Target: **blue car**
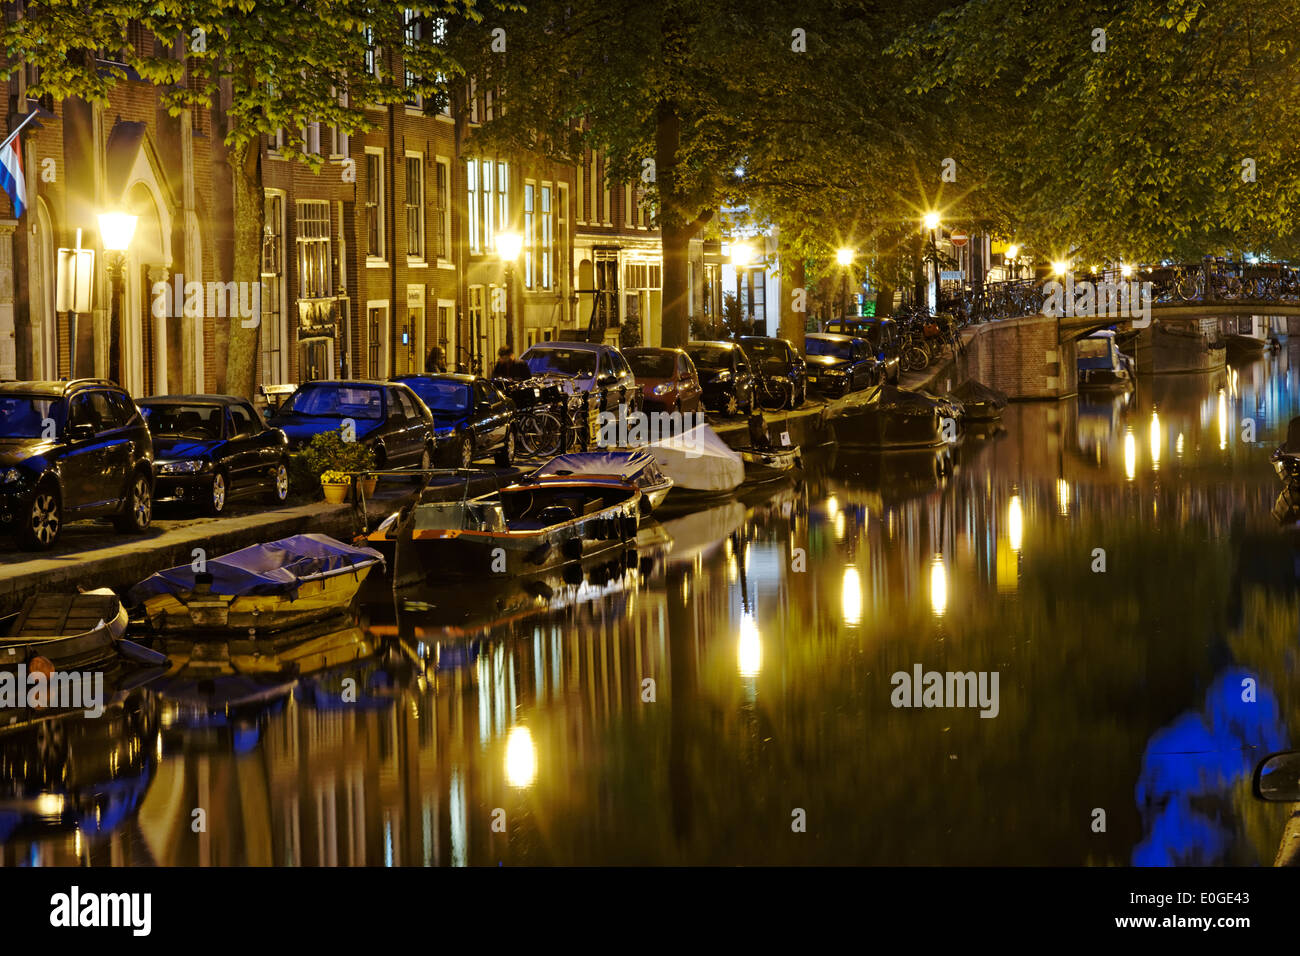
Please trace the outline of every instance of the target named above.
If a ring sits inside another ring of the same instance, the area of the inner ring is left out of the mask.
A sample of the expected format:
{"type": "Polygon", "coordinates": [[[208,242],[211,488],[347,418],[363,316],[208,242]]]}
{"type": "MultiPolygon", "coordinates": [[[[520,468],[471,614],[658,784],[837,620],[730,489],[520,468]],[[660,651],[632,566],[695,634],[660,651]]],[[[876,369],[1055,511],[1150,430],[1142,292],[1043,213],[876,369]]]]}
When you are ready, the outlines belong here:
{"type": "Polygon", "coordinates": [[[260,493],[268,504],[283,504],[289,494],[288,441],[282,430],[268,427],[256,409],[244,399],[225,395],[150,396],[137,402],[152,435],[154,451],[154,499],[158,502],[168,501],[197,506],[211,515],[223,514],[231,498],[247,492],[260,493]]]}
{"type": "Polygon", "coordinates": [[[350,428],[355,440],[374,448],[377,469],[395,469],[407,467],[432,468],[435,451],[434,422],[431,412],[411,389],[399,383],[365,380],[329,380],[303,383],[269,418],[268,423],[284,431],[291,449],[297,450],[308,444],[318,434],[350,428]]]}
{"type": "Polygon", "coordinates": [[[506,467],[513,462],[515,451],[514,419],[517,405],[489,380],[471,375],[443,373],[439,374],[419,374],[397,377],[394,382],[408,387],[419,396],[433,415],[437,461],[457,467],[467,467],[478,458],[492,453],[497,466],[506,467]]]}

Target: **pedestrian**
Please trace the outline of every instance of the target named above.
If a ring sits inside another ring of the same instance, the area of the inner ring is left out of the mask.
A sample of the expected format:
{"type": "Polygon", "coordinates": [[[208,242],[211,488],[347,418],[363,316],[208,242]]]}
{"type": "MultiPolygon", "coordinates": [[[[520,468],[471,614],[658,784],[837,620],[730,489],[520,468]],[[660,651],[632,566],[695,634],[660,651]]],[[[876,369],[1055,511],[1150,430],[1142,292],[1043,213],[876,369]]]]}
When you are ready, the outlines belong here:
{"type": "Polygon", "coordinates": [[[426,358],[425,365],[425,372],[433,374],[445,373],[447,370],[443,352],[441,348],[435,345],[431,347],[426,358]]]}
{"type": "Polygon", "coordinates": [[[498,359],[491,372],[490,378],[497,379],[519,379],[527,377],[527,365],[523,366],[525,374],[521,376],[518,371],[521,364],[515,360],[512,346],[507,345],[501,347],[498,351],[498,359]]]}

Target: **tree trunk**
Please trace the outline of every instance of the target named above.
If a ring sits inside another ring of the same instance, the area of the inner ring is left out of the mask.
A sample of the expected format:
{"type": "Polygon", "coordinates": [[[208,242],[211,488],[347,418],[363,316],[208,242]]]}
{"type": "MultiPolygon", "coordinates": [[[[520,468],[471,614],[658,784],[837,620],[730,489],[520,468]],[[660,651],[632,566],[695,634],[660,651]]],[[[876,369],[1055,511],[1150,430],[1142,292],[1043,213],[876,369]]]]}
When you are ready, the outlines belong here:
{"type": "MultiPolygon", "coordinates": [[[[259,144],[255,142],[231,147],[228,156],[234,187],[234,246],[233,279],[238,283],[260,284],[264,208],[259,144]]],[[[226,393],[253,399],[256,389],[256,360],[260,337],[260,306],[252,317],[245,319],[237,314],[211,320],[228,323],[228,344],[224,383],[218,373],[218,389],[226,393]]],[[[261,303],[259,294],[256,299],[247,299],[261,303]]]]}
{"type": "Polygon", "coordinates": [[[662,317],[661,344],[665,347],[683,347],[690,338],[688,262],[690,240],[700,226],[690,220],[694,211],[685,209],[684,197],[680,195],[676,166],[680,135],[680,120],[674,104],[662,100],[657,108],[655,172],[659,195],[659,220],[662,248],[662,317]]]}
{"type": "Polygon", "coordinates": [[[879,275],[872,277],[877,288],[875,315],[880,316],[888,316],[892,311],[897,278],[898,263],[896,253],[889,253],[880,257],[880,268],[879,275]]]}
{"type": "Polygon", "coordinates": [[[805,344],[804,338],[807,325],[807,296],[804,260],[795,253],[788,245],[783,244],[780,253],[780,258],[783,281],[784,299],[780,319],[779,335],[792,343],[799,352],[803,353],[805,344]]]}

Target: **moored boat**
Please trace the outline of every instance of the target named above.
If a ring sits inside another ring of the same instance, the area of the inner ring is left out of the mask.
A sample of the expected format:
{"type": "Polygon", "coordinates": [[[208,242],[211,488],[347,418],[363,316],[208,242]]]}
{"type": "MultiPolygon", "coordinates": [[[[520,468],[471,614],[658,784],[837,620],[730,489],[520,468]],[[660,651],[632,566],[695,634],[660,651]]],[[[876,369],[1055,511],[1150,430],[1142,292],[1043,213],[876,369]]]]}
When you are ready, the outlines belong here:
{"type": "Polygon", "coordinates": [[[865,392],[865,401],[845,407],[831,422],[838,442],[847,447],[884,448],[910,448],[931,447],[955,442],[961,436],[961,418],[954,414],[955,403],[886,384],[880,384],[865,392]]]}
{"type": "Polygon", "coordinates": [[[585,481],[600,481],[634,485],[642,491],[641,507],[644,514],[649,514],[662,503],[674,484],[673,479],[664,474],[654,456],[643,450],[607,450],[573,453],[557,456],[536,470],[531,476],[522,480],[521,484],[533,479],[563,477],[579,478],[585,481]]]}
{"type": "Polygon", "coordinates": [[[25,602],[7,636],[0,636],[0,667],[16,667],[42,658],[57,670],[71,670],[102,667],[118,658],[118,641],[124,637],[128,621],[127,613],[116,595],[109,588],[77,594],[37,594],[25,602]]]}
{"type": "Polygon", "coordinates": [[[1300,487],[1300,415],[1291,419],[1288,425],[1287,438],[1272,454],[1270,458],[1277,475],[1287,488],[1300,487]]]}
{"type": "Polygon", "coordinates": [[[704,495],[724,495],[735,491],[745,480],[744,461],[739,453],[730,447],[705,423],[676,435],[663,438],[646,446],[646,451],[653,455],[662,470],[673,482],[673,499],[689,494],[704,495]]]}
{"type": "Polygon", "coordinates": [[[637,486],[606,480],[586,480],[559,475],[538,477],[506,487],[492,494],[456,502],[418,502],[396,529],[395,586],[404,587],[422,583],[440,584],[451,578],[487,578],[528,573],[628,545],[637,535],[643,493],[637,486]]]}
{"type": "Polygon", "coordinates": [[[187,564],[156,573],[130,589],[128,600],[134,605],[140,605],[154,630],[225,634],[232,629],[268,632],[321,620],[348,608],[367,574],[385,559],[376,549],[349,546],[324,534],[303,534],[251,547],[207,560],[202,572],[187,564]]]}
{"type": "Polygon", "coordinates": [[[1006,394],[975,379],[966,379],[951,390],[950,395],[961,403],[966,423],[989,422],[999,420],[1009,400],[1006,394]]]}
{"type": "Polygon", "coordinates": [[[1116,334],[1113,330],[1103,329],[1079,340],[1077,346],[1078,387],[1080,391],[1093,390],[1126,390],[1134,386],[1134,363],[1132,358],[1119,350],[1116,340],[1116,334]]]}

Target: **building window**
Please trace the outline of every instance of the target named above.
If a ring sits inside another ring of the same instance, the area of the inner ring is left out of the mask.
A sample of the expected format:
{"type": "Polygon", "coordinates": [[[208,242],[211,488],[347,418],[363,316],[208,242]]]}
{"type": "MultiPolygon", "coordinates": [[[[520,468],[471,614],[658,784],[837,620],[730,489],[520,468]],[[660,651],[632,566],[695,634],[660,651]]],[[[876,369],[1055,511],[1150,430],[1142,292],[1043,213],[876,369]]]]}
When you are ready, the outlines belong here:
{"type": "Polygon", "coordinates": [[[507,162],[497,162],[497,201],[498,211],[497,226],[498,230],[505,230],[510,228],[508,193],[509,176],[507,162]]]}
{"type": "Polygon", "coordinates": [[[585,156],[575,168],[576,196],[577,200],[575,212],[576,221],[581,224],[586,222],[586,193],[585,156]]]}
{"type": "Polygon", "coordinates": [[[425,257],[425,231],[423,197],[423,160],[421,156],[408,154],[406,158],[406,196],[405,207],[406,221],[407,257],[422,261],[425,257]]]}
{"type": "MultiPolygon", "coordinates": [[[[410,61],[409,53],[414,50],[421,38],[421,21],[415,10],[405,9],[403,13],[405,43],[408,54],[403,63],[410,61]]],[[[419,77],[407,67],[404,74],[405,87],[409,90],[419,81],[419,77]]],[[[423,107],[422,95],[408,91],[407,104],[416,107],[423,107]]]]}
{"type": "Polygon", "coordinates": [[[557,242],[555,266],[556,286],[563,293],[567,293],[569,285],[569,271],[572,260],[569,229],[569,188],[567,184],[558,184],[557,231],[557,242]]]}
{"type": "Polygon", "coordinates": [[[533,289],[535,281],[535,259],[537,244],[535,240],[535,185],[530,182],[524,185],[524,208],[523,212],[524,220],[523,244],[524,260],[524,284],[526,288],[533,289]]]}
{"type": "Polygon", "coordinates": [[[388,377],[386,368],[385,341],[387,334],[387,305],[370,305],[367,311],[367,377],[374,379],[383,379],[388,377]]]}
{"type": "Polygon", "coordinates": [[[612,217],[611,188],[608,179],[608,162],[606,159],[602,164],[603,206],[603,213],[602,220],[604,225],[612,225],[613,222],[612,217]]]}
{"type": "Polygon", "coordinates": [[[373,259],[381,259],[385,258],[383,201],[384,195],[383,170],[383,149],[367,149],[365,154],[366,164],[366,212],[367,256],[373,259]]]}
{"type": "MultiPolygon", "coordinates": [[[[448,92],[448,84],[449,78],[445,72],[439,71],[435,76],[435,81],[438,87],[439,114],[448,117],[452,115],[450,98],[448,92]]],[[[442,48],[446,43],[447,21],[446,17],[434,17],[429,21],[431,43],[442,48]]]]}
{"type": "Polygon", "coordinates": [[[490,369],[484,365],[486,335],[484,305],[484,287],[480,285],[469,286],[468,311],[468,333],[471,367],[480,374],[486,374],[490,369]]]}
{"type": "Polygon", "coordinates": [[[435,194],[433,198],[431,231],[432,249],[435,259],[442,260],[449,258],[451,245],[450,236],[450,226],[449,163],[443,159],[435,162],[436,175],[435,194]]]}
{"type": "Polygon", "coordinates": [[[471,159],[466,162],[467,180],[469,244],[471,253],[477,254],[482,252],[480,222],[481,204],[480,191],[478,181],[478,161],[471,159]]]}
{"type": "MultiPolygon", "coordinates": [[[[340,126],[330,127],[330,154],[332,158],[349,156],[349,136],[340,126]]],[[[349,95],[345,92],[338,96],[339,105],[347,108],[349,101],[349,95]]]]}
{"type": "Polygon", "coordinates": [[[492,161],[485,160],[480,162],[482,197],[483,206],[482,213],[482,240],[484,253],[491,254],[494,250],[493,211],[494,207],[493,176],[494,165],[492,161]]]}
{"type": "Polygon", "coordinates": [[[376,78],[379,76],[380,51],[375,42],[373,28],[367,26],[364,31],[366,47],[364,66],[367,73],[376,78]]]}
{"type": "Polygon", "coordinates": [[[552,289],[553,279],[554,231],[551,185],[543,185],[541,189],[540,246],[540,276],[542,289],[552,289]]]}
{"type": "Polygon", "coordinates": [[[590,191],[590,196],[588,206],[588,221],[594,224],[598,221],[599,213],[597,201],[597,194],[598,182],[595,150],[590,153],[587,181],[590,191]]]}
{"type": "Polygon", "coordinates": [[[301,298],[323,298],[331,295],[330,223],[329,206],[328,201],[304,200],[297,202],[296,242],[297,246],[301,298]]]}
{"type": "Polygon", "coordinates": [[[479,123],[478,91],[476,78],[471,76],[468,85],[468,102],[469,122],[475,124],[479,123]]]}
{"type": "Polygon", "coordinates": [[[625,184],[623,190],[623,199],[625,210],[625,225],[630,228],[636,226],[635,215],[635,209],[633,187],[629,184],[625,184]]]}
{"type": "Polygon", "coordinates": [[[264,200],[264,230],[261,274],[262,282],[261,321],[259,327],[261,358],[261,383],[266,384],[278,384],[286,379],[284,356],[287,346],[283,307],[284,237],[284,198],[282,194],[266,193],[264,200]]]}

